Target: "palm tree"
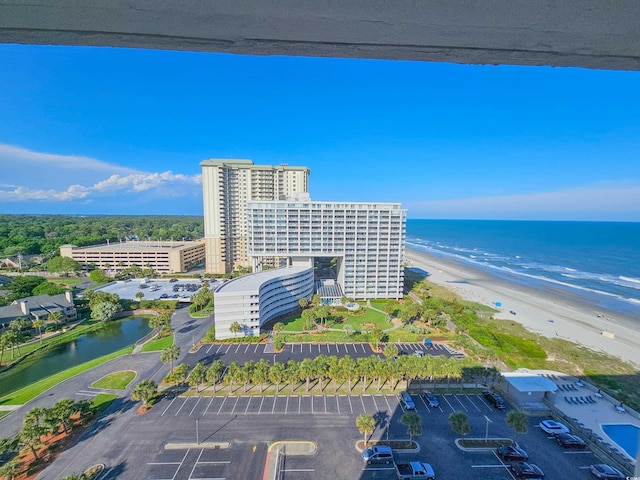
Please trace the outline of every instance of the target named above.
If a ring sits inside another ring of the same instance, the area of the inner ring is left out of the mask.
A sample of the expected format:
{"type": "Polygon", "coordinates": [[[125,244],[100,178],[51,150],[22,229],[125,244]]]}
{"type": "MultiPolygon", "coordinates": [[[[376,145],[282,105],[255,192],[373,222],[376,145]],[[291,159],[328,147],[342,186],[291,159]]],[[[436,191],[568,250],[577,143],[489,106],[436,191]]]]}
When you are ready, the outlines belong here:
{"type": "Polygon", "coordinates": [[[138,383],[131,392],[132,400],[137,401],[143,401],[143,407],[146,411],[148,404],[149,400],[157,393],[157,385],[154,381],[149,379],[145,379],[138,383]]]}
{"type": "Polygon", "coordinates": [[[53,311],[49,313],[47,318],[48,322],[53,323],[57,326],[58,326],[63,317],[62,313],[59,311],[53,311]]]}
{"type": "Polygon", "coordinates": [[[303,309],[305,309],[309,304],[309,300],[306,298],[304,297],[299,299],[299,306],[303,309]]]}
{"type": "Polygon", "coordinates": [[[320,391],[323,392],[323,383],[327,375],[329,367],[327,355],[321,354],[314,359],[314,368],[316,376],[319,382],[320,391]]]}
{"type": "Polygon", "coordinates": [[[284,323],[280,322],[278,322],[273,325],[272,329],[275,335],[276,334],[277,335],[284,330],[285,326],[284,323]]]}
{"type": "Polygon", "coordinates": [[[4,334],[0,336],[0,363],[1,365],[3,355],[5,350],[6,349],[11,346],[12,346],[12,343],[10,337],[6,336],[6,334],[4,334]]]}
{"type": "Polygon", "coordinates": [[[173,371],[174,360],[177,360],[180,354],[180,349],[177,345],[172,345],[162,350],[160,358],[163,364],[170,363],[171,371],[173,371]]]}
{"type": "Polygon", "coordinates": [[[39,318],[36,320],[32,321],[32,323],[33,327],[37,329],[39,334],[40,339],[40,343],[42,343],[42,328],[45,324],[44,320],[43,320],[39,318]]]}
{"type": "Polygon", "coordinates": [[[448,418],[449,425],[454,432],[461,435],[466,435],[470,433],[472,428],[468,421],[468,416],[464,412],[459,411],[451,413],[448,418]]]}
{"type": "Polygon", "coordinates": [[[305,358],[299,365],[299,378],[306,381],[306,393],[308,393],[310,388],[310,380],[314,375],[315,371],[314,364],[313,360],[309,358],[305,358]]]}
{"type": "Polygon", "coordinates": [[[387,344],[383,350],[383,354],[386,358],[390,358],[398,356],[398,347],[394,344],[390,343],[388,344],[387,344]]]}
{"type": "Polygon", "coordinates": [[[48,414],[51,419],[62,426],[65,433],[68,433],[72,426],[71,417],[76,412],[75,401],[71,399],[62,399],[54,404],[52,408],[48,410],[48,414]]]}
{"type": "Polygon", "coordinates": [[[280,384],[285,380],[286,376],[286,369],[284,364],[280,363],[275,363],[270,366],[268,374],[269,379],[271,382],[276,384],[276,394],[278,394],[280,390],[280,384]]]}
{"type": "Polygon", "coordinates": [[[523,434],[527,432],[528,426],[528,420],[526,415],[522,412],[515,410],[511,410],[506,416],[505,420],[508,426],[517,434],[523,434]]]}
{"type": "Polygon", "coordinates": [[[242,326],[239,322],[235,321],[233,322],[232,322],[229,328],[229,332],[230,331],[234,334],[234,338],[235,338],[237,333],[241,332],[243,330],[242,326]]]}
{"type": "Polygon", "coordinates": [[[387,320],[388,321],[392,320],[391,319],[391,315],[396,311],[397,307],[398,306],[394,303],[390,302],[386,302],[382,307],[382,311],[386,314],[387,320]]]}
{"type": "Polygon", "coordinates": [[[189,382],[190,386],[196,386],[196,392],[199,393],[199,388],[200,384],[206,380],[206,368],[203,363],[198,362],[195,366],[191,372],[189,376],[189,382]]]}
{"type": "Polygon", "coordinates": [[[410,437],[410,443],[414,435],[421,435],[422,431],[421,421],[421,417],[417,413],[413,412],[408,412],[403,414],[400,420],[402,424],[407,426],[407,432],[410,437]]]}
{"type": "Polygon", "coordinates": [[[368,442],[369,436],[374,432],[376,423],[374,418],[371,415],[362,413],[356,419],[356,425],[358,428],[360,433],[364,434],[364,445],[366,449],[368,442]]]}
{"type": "Polygon", "coordinates": [[[260,393],[263,393],[269,378],[270,364],[265,359],[261,359],[256,365],[252,373],[252,381],[255,383],[260,385],[260,393]]]}
{"type": "Polygon", "coordinates": [[[139,303],[144,297],[144,293],[139,291],[135,295],[135,297],[138,301],[139,303]]]}
{"type": "Polygon", "coordinates": [[[349,389],[349,393],[351,393],[353,381],[358,379],[358,375],[357,364],[350,356],[346,356],[341,358],[340,363],[339,361],[343,374],[343,378],[348,381],[349,389]]]}
{"type": "Polygon", "coordinates": [[[224,370],[224,363],[220,360],[214,360],[206,372],[206,380],[213,385],[214,389],[214,395],[216,392],[216,386],[220,378],[220,376],[224,370]]]}
{"type": "Polygon", "coordinates": [[[8,480],[13,480],[17,476],[20,465],[17,461],[9,461],[3,465],[0,469],[0,477],[6,478],[8,480]]]}

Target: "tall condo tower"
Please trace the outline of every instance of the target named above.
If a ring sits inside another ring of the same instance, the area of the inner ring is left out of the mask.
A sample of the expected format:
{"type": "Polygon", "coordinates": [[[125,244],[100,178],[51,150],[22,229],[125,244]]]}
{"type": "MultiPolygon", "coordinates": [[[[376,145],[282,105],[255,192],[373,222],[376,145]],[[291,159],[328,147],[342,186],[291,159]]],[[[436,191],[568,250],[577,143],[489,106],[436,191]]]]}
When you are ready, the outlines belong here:
{"type": "Polygon", "coordinates": [[[296,194],[308,192],[308,179],[310,171],[308,167],[258,165],[253,164],[252,160],[232,159],[211,159],[200,162],[202,168],[206,272],[219,274],[230,273],[237,268],[246,268],[252,265],[247,253],[247,202],[254,200],[283,200],[296,194]]]}

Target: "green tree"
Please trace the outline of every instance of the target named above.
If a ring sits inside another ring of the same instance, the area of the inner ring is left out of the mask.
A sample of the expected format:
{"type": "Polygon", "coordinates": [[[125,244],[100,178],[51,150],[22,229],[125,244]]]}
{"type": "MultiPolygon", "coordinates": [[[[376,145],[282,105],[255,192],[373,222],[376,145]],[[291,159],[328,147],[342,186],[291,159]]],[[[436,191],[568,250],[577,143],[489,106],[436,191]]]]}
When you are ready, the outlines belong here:
{"type": "Polygon", "coordinates": [[[13,277],[12,281],[3,287],[10,292],[9,300],[12,301],[20,298],[32,296],[33,291],[37,286],[46,281],[44,277],[25,275],[22,275],[13,277]]]}
{"type": "Polygon", "coordinates": [[[239,322],[235,321],[233,322],[232,322],[229,328],[229,331],[234,334],[234,338],[235,338],[237,333],[241,332],[243,329],[242,325],[239,322]]]}
{"type": "Polygon", "coordinates": [[[67,433],[72,427],[71,417],[76,413],[76,402],[71,399],[62,399],[57,402],[48,410],[48,414],[51,420],[62,426],[64,432],[67,433]]]}
{"type": "Polygon", "coordinates": [[[383,355],[387,358],[393,358],[398,356],[398,348],[395,344],[389,343],[384,347],[383,351],[383,355]]]}
{"type": "Polygon", "coordinates": [[[358,379],[358,370],[356,362],[349,356],[345,356],[340,359],[340,364],[342,371],[343,378],[348,382],[349,392],[350,393],[352,392],[353,382],[358,379]]]}
{"type": "Polygon", "coordinates": [[[280,390],[280,384],[285,380],[286,376],[286,369],[284,364],[278,362],[270,366],[268,376],[269,374],[269,379],[272,383],[276,384],[276,394],[278,394],[280,390]]]}
{"type": "Polygon", "coordinates": [[[4,334],[0,336],[0,365],[2,362],[3,354],[6,349],[12,346],[12,342],[9,336],[6,336],[6,334],[4,334]]]}
{"type": "Polygon", "coordinates": [[[313,296],[311,302],[315,308],[321,306],[322,302],[322,299],[320,295],[316,294],[314,295],[313,296]]]}
{"type": "Polygon", "coordinates": [[[302,317],[305,321],[305,326],[307,329],[311,329],[318,317],[317,316],[317,312],[315,308],[311,308],[313,309],[308,309],[303,311],[301,315],[302,317]]]}
{"type": "Polygon", "coordinates": [[[14,480],[19,473],[20,463],[16,461],[12,460],[7,462],[0,467],[0,477],[1,477],[7,480],[14,480]]]}
{"type": "Polygon", "coordinates": [[[113,319],[120,309],[119,305],[117,303],[107,302],[103,302],[94,306],[91,310],[91,318],[97,320],[105,322],[109,321],[113,319]]]}
{"type": "Polygon", "coordinates": [[[206,368],[203,363],[198,362],[195,366],[191,372],[189,376],[189,385],[196,388],[196,392],[199,393],[199,387],[206,379],[206,368]]]}
{"type": "Polygon", "coordinates": [[[273,325],[272,329],[275,335],[277,335],[283,331],[285,327],[284,323],[280,322],[278,322],[273,325]]]}
{"type": "Polygon", "coordinates": [[[9,323],[9,329],[13,330],[17,332],[21,332],[26,329],[31,327],[32,326],[32,322],[28,319],[24,317],[20,317],[13,320],[9,323]]]}
{"type": "Polygon", "coordinates": [[[213,385],[214,389],[214,395],[216,392],[217,384],[219,381],[221,376],[224,371],[224,364],[220,359],[214,360],[207,370],[206,373],[206,381],[213,385]]]}
{"type": "Polygon", "coordinates": [[[388,322],[389,321],[391,320],[391,317],[395,312],[398,306],[394,303],[390,302],[386,302],[382,307],[382,310],[385,314],[388,322]]]}
{"type": "Polygon", "coordinates": [[[372,329],[371,336],[375,342],[375,350],[378,351],[379,349],[379,343],[384,339],[386,334],[379,328],[375,327],[377,328],[372,329]]]}
{"type": "Polygon", "coordinates": [[[58,273],[66,275],[70,273],[76,273],[82,270],[82,265],[78,262],[68,257],[57,256],[49,260],[46,265],[47,271],[51,273],[58,273]]]}
{"type": "Polygon", "coordinates": [[[56,327],[58,326],[63,317],[63,315],[61,311],[55,310],[56,311],[51,311],[48,315],[47,320],[49,323],[53,323],[56,327]]]}
{"type": "Polygon", "coordinates": [[[472,428],[468,421],[468,417],[466,413],[459,411],[450,414],[448,418],[449,425],[454,432],[461,435],[466,435],[470,433],[472,428]]]}
{"type": "Polygon", "coordinates": [[[65,287],[52,282],[47,281],[42,283],[35,288],[32,293],[34,295],[50,295],[50,296],[62,294],[66,291],[65,287]]]}
{"type": "Polygon", "coordinates": [[[410,437],[410,443],[412,440],[414,435],[421,435],[422,433],[421,417],[417,413],[413,412],[408,412],[403,414],[399,421],[403,424],[407,426],[407,432],[410,437]]]}
{"type": "Polygon", "coordinates": [[[138,301],[139,303],[144,297],[144,293],[139,291],[137,293],[136,291],[135,297],[138,301]]]}
{"type": "Polygon", "coordinates": [[[28,412],[23,419],[23,425],[18,435],[18,437],[23,445],[31,449],[34,459],[38,460],[37,448],[42,445],[41,437],[53,431],[52,425],[50,422],[48,414],[46,409],[37,406],[28,412]]]}
{"type": "Polygon", "coordinates": [[[308,299],[303,297],[299,299],[299,306],[303,309],[304,309],[308,306],[309,302],[309,300],[308,299]]]}
{"type": "Polygon", "coordinates": [[[368,440],[370,436],[374,432],[376,423],[374,418],[371,415],[362,413],[356,419],[356,425],[360,433],[364,435],[364,443],[366,448],[368,444],[368,440]]]}
{"type": "Polygon", "coordinates": [[[177,345],[172,345],[167,347],[162,350],[160,358],[162,363],[167,364],[165,363],[170,363],[170,371],[174,371],[174,361],[177,360],[180,354],[180,349],[177,345]]]}
{"type": "Polygon", "coordinates": [[[348,337],[352,336],[355,332],[353,326],[346,324],[343,328],[344,331],[346,336],[348,337]]]}
{"type": "Polygon", "coordinates": [[[146,410],[148,406],[148,402],[157,394],[158,386],[154,381],[149,379],[145,379],[138,383],[133,389],[131,394],[132,400],[137,401],[142,401],[143,407],[146,410]]]}
{"type": "Polygon", "coordinates": [[[3,341],[3,345],[11,345],[11,356],[14,360],[14,349],[16,348],[18,349],[18,353],[20,356],[20,348],[19,346],[23,339],[21,332],[12,329],[8,329],[2,334],[3,341]]]}
{"type": "Polygon", "coordinates": [[[260,385],[260,393],[263,393],[269,378],[270,363],[263,358],[256,364],[254,369],[252,373],[252,382],[256,384],[260,385]]]}
{"type": "Polygon", "coordinates": [[[93,269],[89,274],[89,279],[94,282],[98,284],[102,284],[107,283],[111,280],[102,269],[93,269]]]}
{"type": "Polygon", "coordinates": [[[523,412],[515,410],[511,410],[506,416],[505,420],[507,425],[517,434],[523,434],[527,432],[528,428],[528,421],[527,417],[523,412]]]}
{"type": "Polygon", "coordinates": [[[45,324],[44,320],[40,319],[36,319],[38,320],[33,320],[32,323],[33,327],[37,329],[40,339],[40,343],[42,343],[42,328],[45,324]]]}

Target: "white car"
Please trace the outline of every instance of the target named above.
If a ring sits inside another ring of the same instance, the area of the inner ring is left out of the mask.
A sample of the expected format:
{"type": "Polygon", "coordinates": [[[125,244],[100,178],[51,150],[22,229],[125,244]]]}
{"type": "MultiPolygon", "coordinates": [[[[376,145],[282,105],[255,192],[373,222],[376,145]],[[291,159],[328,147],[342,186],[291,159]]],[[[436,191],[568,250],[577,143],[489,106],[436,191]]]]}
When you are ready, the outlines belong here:
{"type": "Polygon", "coordinates": [[[539,425],[542,430],[548,434],[552,435],[556,435],[564,433],[569,433],[569,429],[564,424],[557,422],[553,420],[542,420],[539,425]]]}

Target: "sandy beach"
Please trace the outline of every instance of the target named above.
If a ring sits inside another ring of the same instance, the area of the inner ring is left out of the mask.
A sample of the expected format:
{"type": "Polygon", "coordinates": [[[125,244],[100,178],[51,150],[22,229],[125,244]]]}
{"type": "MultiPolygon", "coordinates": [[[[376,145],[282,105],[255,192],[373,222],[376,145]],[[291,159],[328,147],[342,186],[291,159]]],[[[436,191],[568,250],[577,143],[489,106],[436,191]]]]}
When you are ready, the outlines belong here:
{"type": "Polygon", "coordinates": [[[462,298],[496,308],[499,312],[494,315],[495,318],[516,321],[529,330],[548,337],[562,338],[595,350],[604,352],[640,366],[640,319],[635,319],[616,313],[600,309],[578,300],[573,300],[566,296],[512,283],[497,277],[488,272],[458,263],[443,257],[436,257],[407,247],[405,255],[411,266],[429,272],[429,280],[457,293],[462,298]],[[502,306],[495,306],[498,301],[502,306]]]}

